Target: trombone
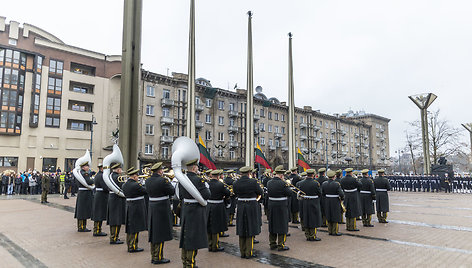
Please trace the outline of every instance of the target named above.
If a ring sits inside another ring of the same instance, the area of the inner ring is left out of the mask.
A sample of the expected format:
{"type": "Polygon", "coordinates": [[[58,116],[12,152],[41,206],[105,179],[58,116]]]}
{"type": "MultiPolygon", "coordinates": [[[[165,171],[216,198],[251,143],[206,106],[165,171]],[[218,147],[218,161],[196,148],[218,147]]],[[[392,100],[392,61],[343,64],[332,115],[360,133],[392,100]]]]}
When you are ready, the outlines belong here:
{"type": "Polygon", "coordinates": [[[291,187],[292,192],[296,193],[297,195],[298,196],[302,198],[307,195],[306,194],[306,193],[301,190],[297,187],[292,184],[289,180],[288,178],[285,182],[287,183],[287,186],[291,187]]]}

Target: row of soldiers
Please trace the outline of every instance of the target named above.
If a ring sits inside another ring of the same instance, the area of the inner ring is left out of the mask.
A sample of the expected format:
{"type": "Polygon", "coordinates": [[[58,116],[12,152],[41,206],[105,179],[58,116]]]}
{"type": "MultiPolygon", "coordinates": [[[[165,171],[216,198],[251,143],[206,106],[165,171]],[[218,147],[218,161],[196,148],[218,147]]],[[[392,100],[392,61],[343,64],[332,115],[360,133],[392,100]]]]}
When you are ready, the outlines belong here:
{"type": "Polygon", "coordinates": [[[357,179],[352,174],[352,169],[346,169],[346,176],[341,178],[340,172],[318,170],[318,175],[315,180],[315,170],[310,169],[301,177],[296,173],[296,169],[287,172],[280,165],[271,172],[266,172],[260,181],[251,167],[239,168],[240,178],[229,175],[223,180],[223,170],[214,170],[200,177],[197,158],[186,163],[187,169],[186,175],[208,205],[203,207],[181,184],[174,187],[171,181],[163,176],[165,170],[160,162],[150,167],[151,173],[142,186],[138,169],[128,169],[126,183],[121,178],[122,169],[120,164],[114,164],[109,167],[100,167],[93,181],[88,172],[88,162],[82,165],[81,173],[89,185],[95,185],[94,191],[80,185],[75,214],[78,221],[78,232],[90,232],[86,226],[89,218],[94,221],[93,236],[106,236],[102,228],[102,222],[106,221],[110,228],[110,244],[122,244],[119,238],[121,224],[126,226],[128,253],[142,252],[138,245],[139,232],[148,230],[149,234],[148,240],[151,244],[151,255],[153,264],[169,263],[164,257],[164,243],[172,239],[172,231],[174,222],[170,198],[175,195],[179,198],[180,212],[174,204],[174,211],[181,219],[180,247],[184,267],[195,267],[198,249],[206,248],[213,253],[225,250],[219,244],[219,238],[233,225],[234,215],[236,219],[236,233],[239,237],[241,258],[255,258],[254,249],[255,237],[260,234],[262,225],[262,203],[267,214],[269,234],[269,246],[271,250],[285,251],[290,249],[286,245],[289,221],[301,222],[307,241],[318,241],[317,228],[327,226],[330,235],[339,235],[339,223],[343,222],[343,212],[345,212],[348,231],[360,231],[356,227],[356,218],[362,216],[364,226],[372,228],[371,217],[375,212],[373,200],[377,199],[377,207],[379,222],[387,222],[389,182],[385,177],[380,176],[373,181],[368,175],[368,170],[363,173],[363,178],[357,179]],[[121,188],[125,198],[109,190],[103,179],[103,168],[111,168],[111,179],[121,188]]]}
{"type": "Polygon", "coordinates": [[[438,175],[392,175],[387,177],[391,186],[393,191],[428,192],[438,192],[443,191],[447,192],[464,193],[472,193],[472,184],[470,176],[456,176],[449,178],[446,173],[446,176],[442,178],[438,175]]]}

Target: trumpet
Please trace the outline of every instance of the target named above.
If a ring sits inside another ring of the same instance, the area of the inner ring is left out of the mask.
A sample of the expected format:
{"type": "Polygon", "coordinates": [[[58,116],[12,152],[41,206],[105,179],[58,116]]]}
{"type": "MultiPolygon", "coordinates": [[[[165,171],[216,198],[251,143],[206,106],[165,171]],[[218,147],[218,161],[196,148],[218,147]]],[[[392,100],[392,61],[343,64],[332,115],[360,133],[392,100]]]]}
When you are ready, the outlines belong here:
{"type": "Polygon", "coordinates": [[[231,195],[234,195],[233,189],[233,185],[229,185],[225,183],[223,179],[219,179],[220,182],[223,183],[224,186],[230,191],[231,195]]]}
{"type": "Polygon", "coordinates": [[[291,190],[299,196],[303,198],[305,195],[306,197],[306,193],[301,190],[297,187],[292,184],[289,180],[289,179],[286,180],[287,186],[291,187],[291,190]]]}

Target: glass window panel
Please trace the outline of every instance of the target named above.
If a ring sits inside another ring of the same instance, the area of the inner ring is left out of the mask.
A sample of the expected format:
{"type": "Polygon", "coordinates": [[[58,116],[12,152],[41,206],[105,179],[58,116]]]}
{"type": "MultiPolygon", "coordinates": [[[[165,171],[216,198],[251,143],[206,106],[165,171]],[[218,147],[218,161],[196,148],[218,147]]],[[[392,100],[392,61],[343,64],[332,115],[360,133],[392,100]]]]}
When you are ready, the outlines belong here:
{"type": "Polygon", "coordinates": [[[59,126],[60,120],[59,118],[53,118],[53,125],[55,126],[59,126]]]}
{"type": "Polygon", "coordinates": [[[58,74],[62,74],[63,72],[63,62],[61,61],[57,61],[56,68],[56,73],[58,74]]]}
{"type": "Polygon", "coordinates": [[[8,126],[8,128],[12,128],[13,130],[15,123],[15,113],[9,113],[8,126]]]}
{"type": "Polygon", "coordinates": [[[18,51],[14,51],[13,54],[13,63],[15,64],[19,64],[20,58],[20,52],[18,51]]]}
{"type": "Polygon", "coordinates": [[[47,110],[52,110],[54,105],[54,99],[50,97],[48,97],[47,100],[47,110]]]}
{"type": "Polygon", "coordinates": [[[12,50],[8,49],[6,51],[5,58],[5,62],[7,62],[11,63],[12,61],[12,54],[13,54],[12,50]]]}
{"type": "Polygon", "coordinates": [[[0,63],[3,63],[4,59],[4,56],[5,50],[0,48],[0,63]]]}
{"type": "Polygon", "coordinates": [[[11,77],[11,81],[9,82],[13,85],[17,85],[18,83],[18,79],[19,71],[17,70],[12,70],[11,77]]]}
{"type": "Polygon", "coordinates": [[[6,128],[7,120],[7,113],[5,112],[1,112],[0,115],[0,127],[2,128],[6,128]]]}
{"type": "Polygon", "coordinates": [[[11,69],[7,68],[6,67],[4,74],[4,84],[10,84],[11,74],[11,69]]]}
{"type": "Polygon", "coordinates": [[[37,68],[40,69],[42,68],[42,64],[43,58],[38,56],[37,59],[37,68]]]}
{"type": "Polygon", "coordinates": [[[46,117],[46,126],[52,126],[52,117],[46,117]]]}
{"type": "Polygon", "coordinates": [[[55,98],[54,101],[54,110],[56,110],[60,111],[61,109],[61,99],[59,98],[55,98]]]}
{"type": "Polygon", "coordinates": [[[40,90],[41,80],[41,76],[40,74],[36,74],[35,84],[35,88],[39,90],[40,90]]]}
{"type": "Polygon", "coordinates": [[[9,94],[9,90],[3,90],[2,95],[2,105],[4,106],[8,106],[9,94]]]}
{"type": "Polygon", "coordinates": [[[49,69],[50,67],[49,72],[55,73],[56,71],[56,61],[54,60],[50,60],[49,69]]]}
{"type": "MultiPolygon", "coordinates": [[[[0,68],[0,87],[2,85],[3,81],[3,68],[0,68]]],[[[0,61],[1,63],[1,59],[0,61]]]]}
{"type": "Polygon", "coordinates": [[[55,84],[55,79],[50,77],[49,76],[48,83],[48,90],[54,90],[55,84]]]}
{"type": "Polygon", "coordinates": [[[56,79],[55,81],[56,85],[55,83],[55,88],[56,92],[61,92],[62,90],[62,79],[56,79]]]}
{"type": "Polygon", "coordinates": [[[9,103],[10,107],[16,107],[16,103],[17,91],[10,91],[10,99],[9,103]]]}

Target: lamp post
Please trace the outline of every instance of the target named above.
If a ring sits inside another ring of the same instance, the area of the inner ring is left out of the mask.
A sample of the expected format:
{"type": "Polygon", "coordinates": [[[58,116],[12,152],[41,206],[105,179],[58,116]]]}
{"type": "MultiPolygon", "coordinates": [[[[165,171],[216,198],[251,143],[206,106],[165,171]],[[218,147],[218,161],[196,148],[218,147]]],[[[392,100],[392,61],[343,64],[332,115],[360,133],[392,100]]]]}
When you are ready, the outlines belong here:
{"type": "Polygon", "coordinates": [[[90,142],[90,156],[92,160],[93,150],[92,152],[93,144],[93,129],[94,125],[97,125],[96,119],[92,113],[92,118],[90,126],[90,131],[91,135],[90,142]]]}
{"type": "Polygon", "coordinates": [[[438,97],[432,93],[422,93],[424,94],[413,95],[409,97],[417,106],[420,110],[421,114],[421,118],[422,136],[423,146],[424,164],[423,166],[424,174],[429,175],[431,172],[431,167],[429,151],[429,141],[428,128],[427,113],[427,109],[434,101],[438,97]]]}

